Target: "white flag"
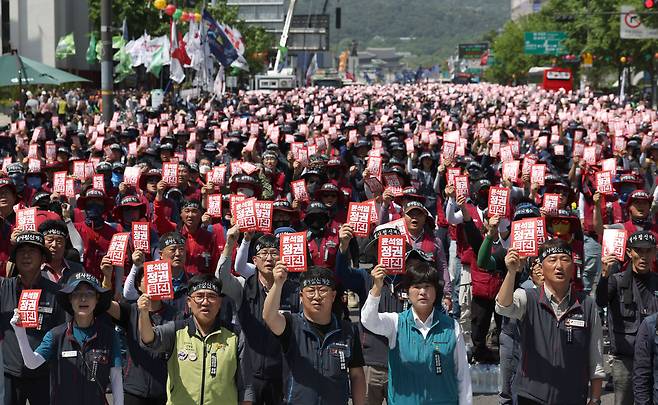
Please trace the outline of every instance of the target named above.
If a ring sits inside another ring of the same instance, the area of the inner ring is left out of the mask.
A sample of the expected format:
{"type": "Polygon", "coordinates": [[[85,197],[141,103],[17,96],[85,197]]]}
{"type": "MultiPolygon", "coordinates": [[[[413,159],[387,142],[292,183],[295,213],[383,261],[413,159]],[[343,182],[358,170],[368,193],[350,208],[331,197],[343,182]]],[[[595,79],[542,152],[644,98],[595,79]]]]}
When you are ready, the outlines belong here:
{"type": "Polygon", "coordinates": [[[224,93],[225,89],[224,74],[224,67],[220,63],[220,67],[214,82],[213,89],[215,93],[218,97],[221,97],[224,93]]]}
{"type": "Polygon", "coordinates": [[[183,67],[180,61],[175,57],[173,57],[174,52],[178,49],[178,39],[176,29],[176,23],[172,21],[171,28],[171,56],[172,54],[170,65],[170,79],[177,83],[181,83],[185,79],[185,75],[183,67]]]}

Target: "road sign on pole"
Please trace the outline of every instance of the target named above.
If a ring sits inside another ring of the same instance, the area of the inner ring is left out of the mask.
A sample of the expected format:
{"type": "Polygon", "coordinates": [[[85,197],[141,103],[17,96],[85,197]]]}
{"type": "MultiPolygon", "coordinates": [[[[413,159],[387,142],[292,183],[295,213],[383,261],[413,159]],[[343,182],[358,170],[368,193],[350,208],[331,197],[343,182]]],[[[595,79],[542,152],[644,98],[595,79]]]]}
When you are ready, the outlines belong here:
{"type": "Polygon", "coordinates": [[[633,7],[625,5],[621,5],[620,22],[620,38],[625,39],[654,39],[658,38],[658,29],[650,28],[643,24],[639,16],[636,12],[633,7]]]}
{"type": "Polygon", "coordinates": [[[524,37],[524,53],[532,55],[560,55],[567,54],[566,48],[564,47],[563,42],[566,38],[566,33],[562,32],[525,32],[524,37]]]}

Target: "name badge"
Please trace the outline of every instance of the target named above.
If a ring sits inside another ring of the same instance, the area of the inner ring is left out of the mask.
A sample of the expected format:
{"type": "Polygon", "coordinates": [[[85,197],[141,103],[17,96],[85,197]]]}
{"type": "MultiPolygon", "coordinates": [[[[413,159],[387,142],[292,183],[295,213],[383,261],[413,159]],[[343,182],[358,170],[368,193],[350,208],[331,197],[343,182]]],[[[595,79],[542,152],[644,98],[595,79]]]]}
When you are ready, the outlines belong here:
{"type": "Polygon", "coordinates": [[[38,311],[39,312],[48,314],[52,314],[53,312],[53,307],[43,306],[39,306],[38,311]]]}
{"type": "Polygon", "coordinates": [[[583,320],[569,318],[565,320],[565,326],[571,327],[575,327],[584,328],[585,326],[585,321],[583,320]]]}
{"type": "Polygon", "coordinates": [[[77,351],[73,350],[74,351],[63,351],[61,354],[62,358],[72,358],[77,357],[77,351]]]}

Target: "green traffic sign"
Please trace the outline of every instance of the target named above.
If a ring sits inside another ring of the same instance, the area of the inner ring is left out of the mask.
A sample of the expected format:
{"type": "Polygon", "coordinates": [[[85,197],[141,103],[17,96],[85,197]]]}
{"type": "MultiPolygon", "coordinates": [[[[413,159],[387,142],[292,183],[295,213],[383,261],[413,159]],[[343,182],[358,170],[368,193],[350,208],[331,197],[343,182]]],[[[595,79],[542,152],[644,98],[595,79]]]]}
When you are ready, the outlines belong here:
{"type": "Polygon", "coordinates": [[[524,53],[532,55],[562,55],[568,53],[562,42],[566,39],[566,33],[562,32],[524,32],[524,53]]]}

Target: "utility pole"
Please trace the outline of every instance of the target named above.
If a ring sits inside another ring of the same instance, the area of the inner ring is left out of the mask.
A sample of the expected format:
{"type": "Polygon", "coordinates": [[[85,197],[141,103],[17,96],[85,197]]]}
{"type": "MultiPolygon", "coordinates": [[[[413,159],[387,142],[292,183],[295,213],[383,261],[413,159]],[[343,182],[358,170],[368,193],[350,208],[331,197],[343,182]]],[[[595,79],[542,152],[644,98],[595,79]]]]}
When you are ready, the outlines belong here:
{"type": "Polygon", "coordinates": [[[109,124],[113,114],[113,72],[112,37],[112,10],[111,8],[112,0],[101,0],[101,42],[102,46],[101,57],[101,85],[102,107],[102,118],[105,124],[109,124]]]}

